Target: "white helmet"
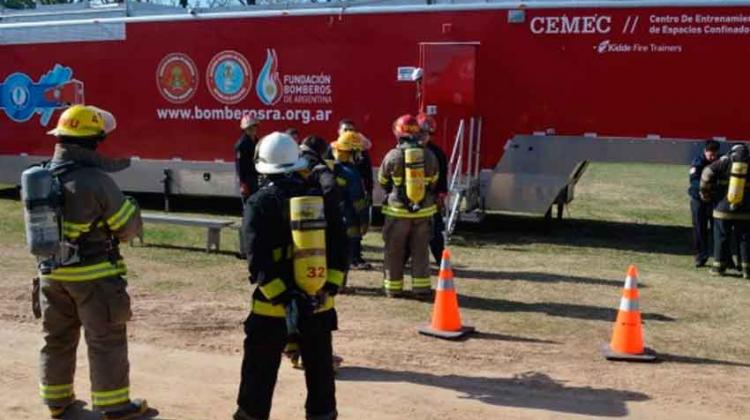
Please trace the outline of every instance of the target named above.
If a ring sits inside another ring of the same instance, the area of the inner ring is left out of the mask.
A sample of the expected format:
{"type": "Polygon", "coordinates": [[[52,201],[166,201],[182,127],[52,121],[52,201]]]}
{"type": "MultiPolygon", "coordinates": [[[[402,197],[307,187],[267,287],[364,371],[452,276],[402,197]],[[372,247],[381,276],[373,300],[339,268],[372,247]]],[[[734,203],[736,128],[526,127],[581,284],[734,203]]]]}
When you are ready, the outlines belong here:
{"type": "Polygon", "coordinates": [[[256,153],[255,166],[258,173],[265,174],[279,174],[297,171],[307,167],[308,163],[304,158],[300,157],[300,152],[299,147],[292,137],[286,134],[279,132],[274,132],[263,137],[258,144],[256,153]]]}

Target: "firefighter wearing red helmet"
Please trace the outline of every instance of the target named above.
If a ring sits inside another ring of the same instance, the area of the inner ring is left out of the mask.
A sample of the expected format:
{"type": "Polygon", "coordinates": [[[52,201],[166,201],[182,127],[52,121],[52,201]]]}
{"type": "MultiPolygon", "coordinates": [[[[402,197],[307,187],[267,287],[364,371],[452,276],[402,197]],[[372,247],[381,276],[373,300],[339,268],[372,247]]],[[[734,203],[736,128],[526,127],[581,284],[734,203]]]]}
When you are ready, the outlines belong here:
{"type": "Polygon", "coordinates": [[[382,209],[385,219],[383,230],[383,236],[385,243],[384,270],[384,285],[386,296],[395,297],[402,295],[404,287],[404,267],[407,248],[411,249],[412,291],[416,297],[428,297],[431,293],[431,284],[429,266],[429,243],[431,235],[431,219],[437,211],[434,191],[439,175],[438,162],[433,152],[421,145],[422,131],[416,118],[411,115],[403,115],[393,123],[393,132],[398,142],[397,146],[386,154],[379,169],[378,181],[386,193],[386,200],[382,209]]]}

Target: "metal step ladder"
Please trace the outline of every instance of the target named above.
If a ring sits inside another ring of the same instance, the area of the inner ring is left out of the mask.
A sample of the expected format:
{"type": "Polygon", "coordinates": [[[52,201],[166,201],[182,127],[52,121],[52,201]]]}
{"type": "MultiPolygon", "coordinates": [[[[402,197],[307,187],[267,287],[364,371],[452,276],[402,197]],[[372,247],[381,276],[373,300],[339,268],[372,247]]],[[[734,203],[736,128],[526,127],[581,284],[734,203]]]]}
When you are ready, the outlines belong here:
{"type": "Polygon", "coordinates": [[[444,234],[447,243],[459,221],[478,223],[482,221],[485,215],[484,201],[480,189],[480,157],[482,138],[482,117],[472,117],[467,121],[463,119],[459,121],[459,125],[457,130],[451,155],[448,165],[448,193],[443,211],[443,216],[446,228],[444,234]]]}

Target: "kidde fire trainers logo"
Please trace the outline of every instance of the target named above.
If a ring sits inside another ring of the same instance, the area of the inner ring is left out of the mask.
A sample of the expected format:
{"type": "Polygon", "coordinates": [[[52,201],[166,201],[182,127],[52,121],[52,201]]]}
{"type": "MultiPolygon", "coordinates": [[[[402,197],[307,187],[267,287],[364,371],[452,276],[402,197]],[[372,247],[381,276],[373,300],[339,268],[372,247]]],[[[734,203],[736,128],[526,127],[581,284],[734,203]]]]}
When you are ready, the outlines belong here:
{"type": "Polygon", "coordinates": [[[235,51],[227,50],[216,54],[209,63],[206,76],[207,82],[211,95],[220,102],[227,104],[236,104],[245,98],[251,89],[252,83],[252,72],[251,67],[247,59],[241,54],[235,51]]]}
{"type": "Polygon", "coordinates": [[[266,105],[274,105],[282,98],[283,90],[283,86],[279,80],[278,67],[278,57],[275,50],[269,48],[267,51],[267,58],[258,76],[256,84],[256,93],[260,101],[266,105]]]}
{"type": "Polygon", "coordinates": [[[634,51],[631,45],[627,44],[613,43],[609,40],[604,40],[594,47],[599,54],[612,53],[626,53],[634,51]]]}
{"type": "Polygon", "coordinates": [[[165,56],[160,62],[157,68],[156,79],[158,89],[164,98],[170,102],[177,104],[185,103],[191,99],[197,90],[199,80],[197,67],[191,58],[185,54],[181,53],[172,53],[165,56]]]}

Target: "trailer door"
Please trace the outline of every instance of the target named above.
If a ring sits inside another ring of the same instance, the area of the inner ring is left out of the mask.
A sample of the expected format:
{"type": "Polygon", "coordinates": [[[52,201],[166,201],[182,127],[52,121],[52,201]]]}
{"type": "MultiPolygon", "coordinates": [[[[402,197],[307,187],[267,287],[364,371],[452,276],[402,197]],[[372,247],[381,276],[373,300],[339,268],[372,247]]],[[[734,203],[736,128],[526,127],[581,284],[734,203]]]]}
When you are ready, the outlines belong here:
{"type": "Polygon", "coordinates": [[[420,89],[420,110],[432,115],[436,120],[438,127],[438,132],[435,140],[446,152],[450,153],[457,128],[460,119],[466,119],[476,116],[476,59],[479,43],[420,43],[420,66],[423,70],[423,77],[420,89]]]}

